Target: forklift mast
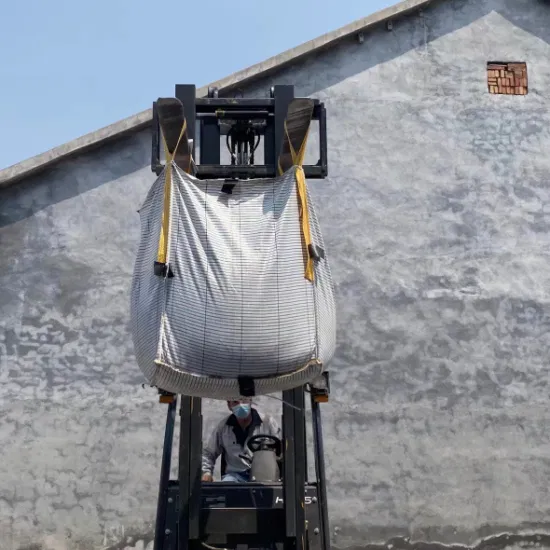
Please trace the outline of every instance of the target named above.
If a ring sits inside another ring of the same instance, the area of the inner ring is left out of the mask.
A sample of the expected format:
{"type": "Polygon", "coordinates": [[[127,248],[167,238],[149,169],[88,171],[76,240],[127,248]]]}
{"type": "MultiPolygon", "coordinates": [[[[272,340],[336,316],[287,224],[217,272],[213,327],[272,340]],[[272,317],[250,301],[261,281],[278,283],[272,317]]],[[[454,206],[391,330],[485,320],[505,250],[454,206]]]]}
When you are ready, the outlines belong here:
{"type": "MultiPolygon", "coordinates": [[[[179,396],[159,390],[159,401],[168,405],[161,469],[154,546],[154,550],[236,549],[268,548],[279,550],[330,550],[325,469],[320,404],[329,400],[329,376],[327,371],[315,383],[282,392],[282,479],[278,482],[202,482],[202,405],[200,397],[179,396]],[[306,392],[311,399],[311,428],[316,479],[307,480],[306,392]],[[170,478],[174,433],[179,400],[179,463],[177,479],[170,478]]],[[[219,98],[217,89],[210,89],[206,98],[196,98],[195,85],[176,85],[175,99],[159,100],[153,104],[153,120],[151,168],[158,176],[163,170],[160,146],[163,131],[168,134],[170,118],[184,118],[187,144],[177,164],[199,179],[223,179],[229,185],[236,180],[274,177],[289,167],[288,151],[299,147],[294,140],[297,135],[305,144],[311,119],[319,122],[319,160],[315,165],[302,165],[307,178],[318,179],[327,177],[326,115],[324,105],[318,100],[300,99],[311,106],[306,122],[295,107],[294,86],[274,86],[265,99],[219,98]],[[228,148],[231,164],[221,165],[222,135],[228,148]],[[255,155],[262,136],[264,164],[254,164],[255,155]],[[199,163],[194,162],[197,133],[199,137],[199,163]]],[[[240,387],[242,395],[254,397],[253,385],[240,387]]]]}

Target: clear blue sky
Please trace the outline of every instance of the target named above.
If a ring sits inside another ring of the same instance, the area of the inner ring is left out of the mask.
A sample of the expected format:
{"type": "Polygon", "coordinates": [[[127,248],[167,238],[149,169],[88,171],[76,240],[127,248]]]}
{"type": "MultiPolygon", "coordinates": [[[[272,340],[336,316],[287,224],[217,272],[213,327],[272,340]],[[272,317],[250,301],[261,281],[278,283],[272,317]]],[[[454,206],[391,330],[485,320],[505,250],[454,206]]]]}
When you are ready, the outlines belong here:
{"type": "Polygon", "coordinates": [[[159,96],[172,94],[175,83],[194,83],[199,87],[397,2],[393,0],[237,0],[231,1],[211,0],[194,1],[182,0],[29,0],[4,2],[1,11],[2,30],[0,39],[0,169],[145,109],[159,96]]]}

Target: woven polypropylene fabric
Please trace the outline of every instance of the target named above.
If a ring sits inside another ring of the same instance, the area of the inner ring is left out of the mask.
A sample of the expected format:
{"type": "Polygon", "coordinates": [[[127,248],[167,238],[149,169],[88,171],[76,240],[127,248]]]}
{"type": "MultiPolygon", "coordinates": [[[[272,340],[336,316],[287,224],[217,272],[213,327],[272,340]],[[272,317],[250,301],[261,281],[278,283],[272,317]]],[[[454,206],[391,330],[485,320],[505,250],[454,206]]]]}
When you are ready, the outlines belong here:
{"type": "MultiPolygon", "coordinates": [[[[166,278],[155,276],[153,270],[160,233],[164,195],[165,171],[154,183],[141,209],[141,238],[132,282],[131,313],[133,338],[138,365],[150,383],[164,390],[194,396],[227,399],[239,396],[238,376],[254,377],[257,395],[271,393],[301,385],[317,377],[333,356],[335,344],[335,312],[332,279],[326,257],[314,262],[315,276],[313,284],[304,277],[304,263],[295,167],[279,178],[239,181],[230,194],[222,191],[223,181],[201,181],[182,172],[172,163],[171,219],[168,241],[168,259],[174,277],[166,278]]],[[[318,221],[308,192],[309,215],[312,241],[317,247],[324,248],[318,221]]]]}

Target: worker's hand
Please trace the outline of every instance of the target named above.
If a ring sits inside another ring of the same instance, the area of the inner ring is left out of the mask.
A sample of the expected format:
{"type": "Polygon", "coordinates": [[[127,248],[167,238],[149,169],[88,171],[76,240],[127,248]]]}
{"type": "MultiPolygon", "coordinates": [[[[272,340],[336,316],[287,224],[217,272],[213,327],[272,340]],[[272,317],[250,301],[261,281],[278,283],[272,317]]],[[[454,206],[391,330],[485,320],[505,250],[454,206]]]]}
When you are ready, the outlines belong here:
{"type": "Polygon", "coordinates": [[[202,476],[202,481],[205,482],[211,482],[213,481],[213,477],[212,474],[208,473],[204,473],[202,476]]]}

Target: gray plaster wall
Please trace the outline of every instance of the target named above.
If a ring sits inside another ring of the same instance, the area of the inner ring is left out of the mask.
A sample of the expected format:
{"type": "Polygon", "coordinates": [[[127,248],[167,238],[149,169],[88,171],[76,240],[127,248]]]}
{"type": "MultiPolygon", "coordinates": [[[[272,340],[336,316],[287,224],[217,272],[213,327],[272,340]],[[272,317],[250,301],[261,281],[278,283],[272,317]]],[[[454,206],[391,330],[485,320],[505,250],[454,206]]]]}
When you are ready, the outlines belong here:
{"type": "MultiPolygon", "coordinates": [[[[331,524],[334,544],[341,548],[408,548],[428,543],[488,548],[550,546],[549,345],[550,227],[550,3],[542,0],[445,0],[394,24],[393,32],[380,29],[285,71],[245,92],[264,96],[272,83],[294,83],[299,94],[322,98],[328,109],[330,179],[311,183],[335,277],[339,317],[338,350],[332,366],[333,401],[324,407],[331,524]],[[495,60],[528,61],[530,92],[525,98],[488,95],[485,63],[495,60]]],[[[138,208],[154,178],[149,168],[150,135],[145,131],[73,160],[0,193],[0,550],[48,550],[151,549],[165,411],[135,365],[128,327],[129,288],[138,234],[138,208]]],[[[206,430],[224,413],[223,403],[208,403],[206,430]]],[[[265,407],[276,412],[278,402],[264,398],[265,407]]]]}

